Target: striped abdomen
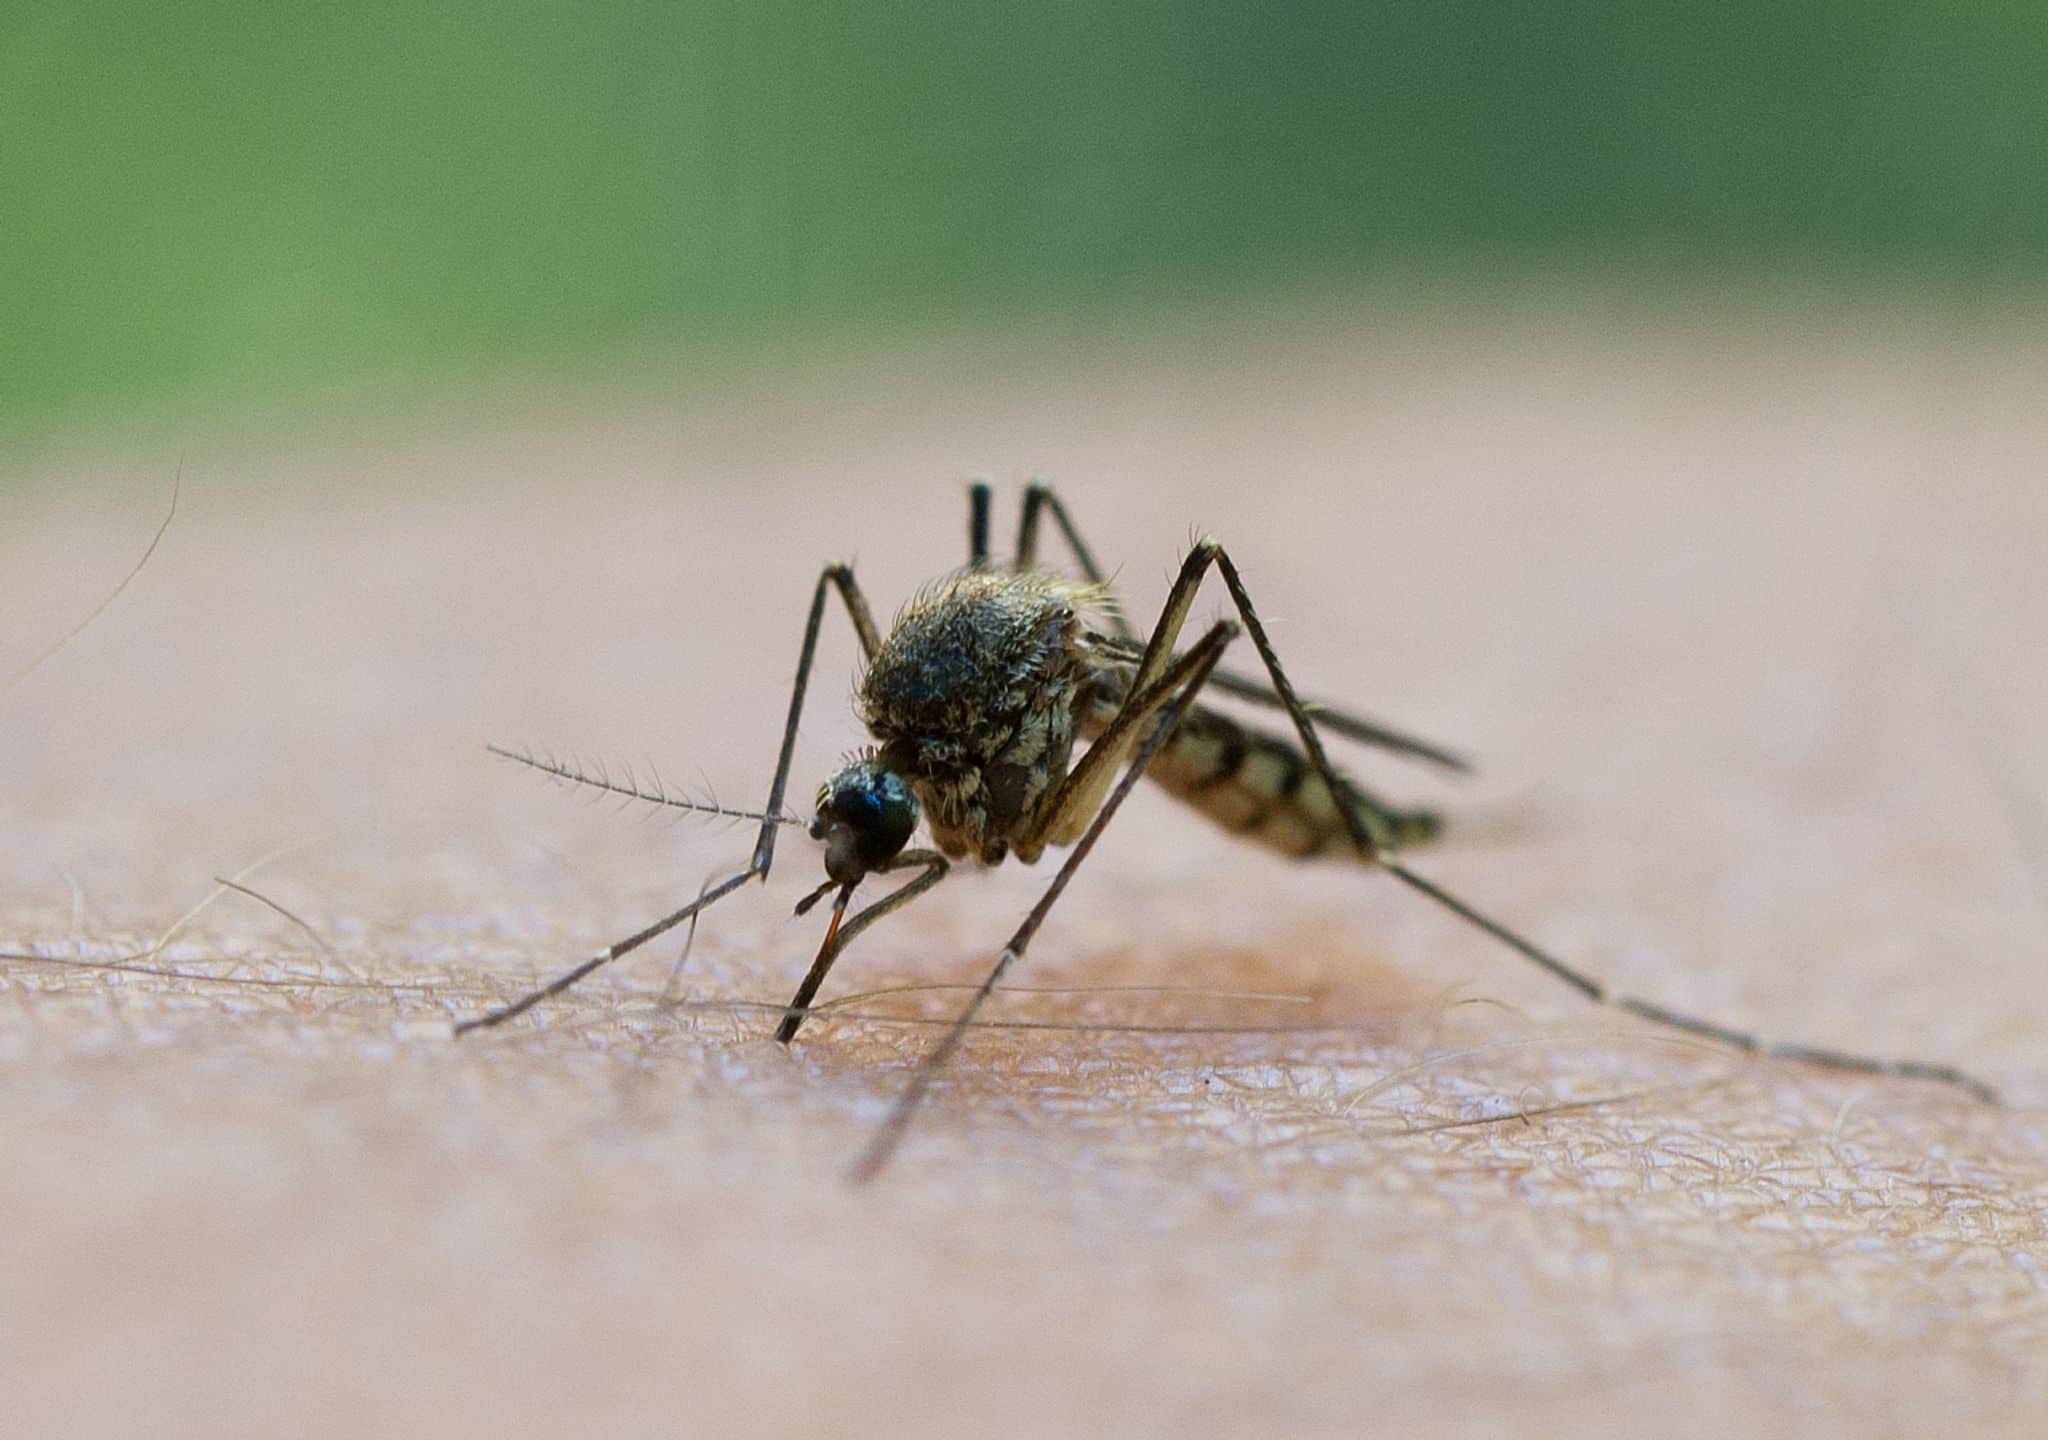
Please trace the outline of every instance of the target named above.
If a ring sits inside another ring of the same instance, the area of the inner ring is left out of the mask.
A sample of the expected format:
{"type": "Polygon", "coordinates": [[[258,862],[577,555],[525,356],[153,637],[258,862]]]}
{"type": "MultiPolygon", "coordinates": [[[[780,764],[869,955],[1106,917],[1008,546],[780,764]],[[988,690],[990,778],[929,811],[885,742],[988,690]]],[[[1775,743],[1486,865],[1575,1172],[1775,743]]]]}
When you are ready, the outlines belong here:
{"type": "MultiPolygon", "coordinates": [[[[1352,853],[1352,841],[1330,791],[1296,741],[1253,728],[1224,713],[1197,705],[1190,709],[1146,770],[1145,776],[1231,832],[1298,858],[1352,853]]],[[[1395,849],[1433,839],[1441,825],[1434,812],[1394,810],[1340,775],[1340,797],[1355,809],[1370,836],[1383,847],[1395,849]]],[[[1115,705],[1105,700],[1096,704],[1086,726],[1092,738],[1114,715],[1115,705]]]]}

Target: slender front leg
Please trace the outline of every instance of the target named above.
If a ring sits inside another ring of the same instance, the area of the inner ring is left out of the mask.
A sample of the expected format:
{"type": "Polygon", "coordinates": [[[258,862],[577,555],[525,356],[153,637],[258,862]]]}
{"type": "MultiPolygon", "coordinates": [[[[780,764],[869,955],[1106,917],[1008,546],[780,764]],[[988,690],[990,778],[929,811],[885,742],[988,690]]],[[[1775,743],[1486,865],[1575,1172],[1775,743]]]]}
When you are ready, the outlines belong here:
{"type": "Polygon", "coordinates": [[[641,947],[757,877],[765,879],[772,865],[777,831],[790,821],[782,812],[796,740],[828,593],[835,589],[845,605],[866,654],[871,657],[880,642],[872,616],[849,566],[827,565],[816,583],[808,614],[773,781],[761,814],[761,826],[754,851],[746,867],[704,891],[696,900],[642,930],[606,948],[548,983],[515,1001],[474,1018],[460,1022],[453,1028],[456,1036],[501,1024],[566,990],[601,967],[641,947]]]}
{"type": "MultiPolygon", "coordinates": [[[[1035,480],[1028,485],[1024,495],[1016,551],[1016,568],[1020,571],[1036,568],[1038,539],[1041,513],[1049,510],[1086,580],[1107,590],[1108,581],[1056,492],[1048,485],[1035,480]]],[[[1108,608],[1108,617],[1115,633],[1120,639],[1135,642],[1138,637],[1119,606],[1112,601],[1108,608]]]]}
{"type": "MultiPolygon", "coordinates": [[[[763,809],[771,816],[779,814],[787,786],[797,734],[823,616],[828,585],[837,589],[855,629],[865,658],[872,659],[882,641],[866,601],[849,566],[834,563],[825,567],[814,589],[770,795],[763,809]]],[[[764,819],[750,868],[765,880],[772,863],[776,824],[764,819]]]]}
{"type": "MultiPolygon", "coordinates": [[[[1573,966],[1404,865],[1373,841],[1375,820],[1352,806],[1338,807],[1357,853],[1406,885],[1492,937],[1593,1002],[1684,1033],[1725,1043],[1736,1049],[1842,1071],[1930,1080],[1959,1088],[1986,1102],[1996,1102],[1996,1093],[1989,1085],[1948,1064],[1867,1056],[1820,1047],[1769,1040],[1744,1031],[1616,992],[1602,981],[1573,966]]],[[[1196,583],[1210,563],[1221,573],[1241,620],[1272,681],[1273,691],[1292,720],[1313,765],[1334,796],[1343,794],[1320,741],[1312,715],[1295,694],[1232,560],[1214,540],[1204,540],[1191,555],[1177,585],[1196,583]]]]}

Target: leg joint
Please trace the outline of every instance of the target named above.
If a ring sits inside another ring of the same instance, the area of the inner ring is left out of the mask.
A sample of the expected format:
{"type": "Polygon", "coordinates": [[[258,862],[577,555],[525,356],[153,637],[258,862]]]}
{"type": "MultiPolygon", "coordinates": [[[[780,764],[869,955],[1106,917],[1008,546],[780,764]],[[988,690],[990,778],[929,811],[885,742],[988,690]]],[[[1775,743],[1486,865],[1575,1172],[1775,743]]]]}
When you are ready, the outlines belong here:
{"type": "Polygon", "coordinates": [[[1192,548],[1183,563],[1177,583],[1181,585],[1194,585],[1223,554],[1220,544],[1212,537],[1202,537],[1192,548]]]}

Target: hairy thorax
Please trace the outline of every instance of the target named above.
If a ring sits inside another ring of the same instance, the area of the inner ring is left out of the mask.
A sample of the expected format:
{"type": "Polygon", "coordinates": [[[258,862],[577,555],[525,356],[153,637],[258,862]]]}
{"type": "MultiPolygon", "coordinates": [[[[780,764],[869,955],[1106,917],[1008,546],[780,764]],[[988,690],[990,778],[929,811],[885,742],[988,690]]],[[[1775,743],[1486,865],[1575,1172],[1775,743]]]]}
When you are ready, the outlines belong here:
{"type": "Polygon", "coordinates": [[[1012,852],[1034,861],[1042,848],[1031,823],[1070,765],[1079,714],[1084,714],[1095,672],[1087,611],[1098,599],[1092,587],[1044,574],[969,570],[944,579],[912,602],[898,618],[860,683],[858,701],[863,718],[880,746],[880,759],[913,787],[936,845],[946,854],[995,864],[1012,852]]]}

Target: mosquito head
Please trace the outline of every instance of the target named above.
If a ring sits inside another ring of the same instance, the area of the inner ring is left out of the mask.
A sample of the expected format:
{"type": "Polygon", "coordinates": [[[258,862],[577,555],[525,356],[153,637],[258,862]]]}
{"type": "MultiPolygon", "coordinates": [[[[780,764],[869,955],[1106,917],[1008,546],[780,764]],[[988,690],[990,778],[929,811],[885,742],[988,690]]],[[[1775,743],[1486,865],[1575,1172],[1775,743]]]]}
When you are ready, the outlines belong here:
{"type": "Polygon", "coordinates": [[[832,881],[849,886],[895,857],[908,842],[919,820],[919,809],[902,777],[870,757],[847,763],[821,787],[811,835],[826,844],[825,866],[832,881]]]}

